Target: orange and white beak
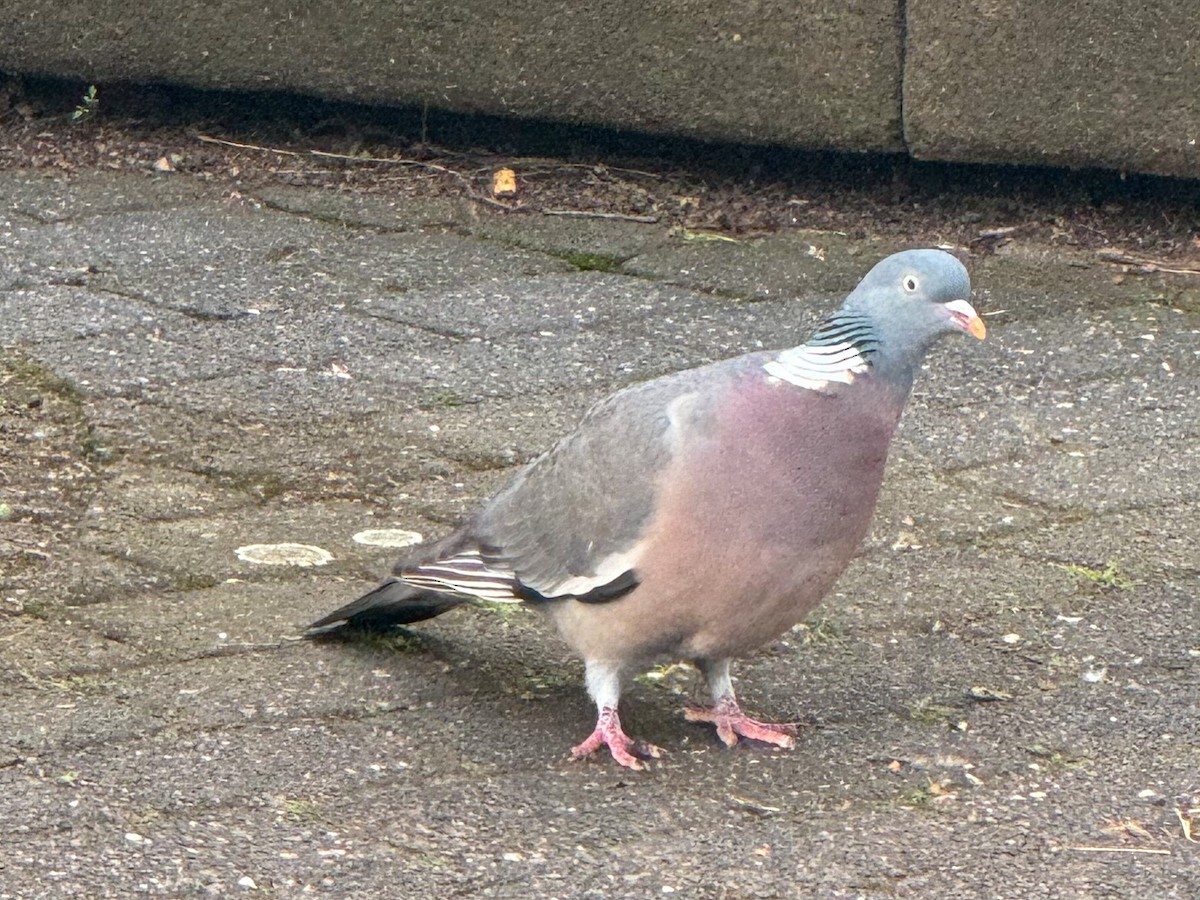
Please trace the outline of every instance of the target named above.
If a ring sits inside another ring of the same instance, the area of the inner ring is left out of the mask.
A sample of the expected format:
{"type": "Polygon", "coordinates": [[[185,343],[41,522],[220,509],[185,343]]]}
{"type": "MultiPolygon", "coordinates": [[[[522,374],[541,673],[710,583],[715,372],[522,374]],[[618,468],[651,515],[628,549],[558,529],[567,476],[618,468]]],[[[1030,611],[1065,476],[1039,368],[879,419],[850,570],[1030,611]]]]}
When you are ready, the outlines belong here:
{"type": "Polygon", "coordinates": [[[948,312],[951,324],[956,328],[980,340],[984,339],[986,335],[986,327],[983,321],[969,302],[964,299],[957,299],[943,305],[948,312]]]}

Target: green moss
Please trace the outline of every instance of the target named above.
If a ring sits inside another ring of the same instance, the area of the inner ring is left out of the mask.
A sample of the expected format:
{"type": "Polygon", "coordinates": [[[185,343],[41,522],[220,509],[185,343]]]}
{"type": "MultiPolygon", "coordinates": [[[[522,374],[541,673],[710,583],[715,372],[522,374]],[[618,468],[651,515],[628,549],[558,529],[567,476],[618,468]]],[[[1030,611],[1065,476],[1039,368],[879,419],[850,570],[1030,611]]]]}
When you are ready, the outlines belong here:
{"type": "Polygon", "coordinates": [[[420,652],[424,650],[424,642],[421,636],[415,632],[400,627],[386,632],[372,631],[356,631],[353,636],[355,643],[368,648],[382,652],[393,653],[407,653],[420,652]]]}
{"type": "Polygon", "coordinates": [[[86,436],[83,438],[81,448],[83,456],[92,462],[101,463],[111,462],[114,457],[112,450],[103,444],[89,426],[86,436]]]}
{"type": "Polygon", "coordinates": [[[511,454],[500,452],[491,452],[468,449],[458,449],[445,454],[446,459],[471,472],[480,473],[496,471],[511,468],[514,464],[514,460],[511,454]]]}
{"type": "Polygon", "coordinates": [[[928,725],[952,725],[963,717],[961,710],[947,704],[935,702],[932,697],[925,697],[910,705],[907,711],[910,719],[915,722],[928,725]]]}
{"type": "Polygon", "coordinates": [[[573,672],[559,671],[544,672],[526,670],[517,692],[520,698],[524,700],[535,700],[544,698],[553,692],[575,687],[578,680],[573,672]]]}
{"type": "Polygon", "coordinates": [[[278,473],[270,470],[244,470],[218,476],[217,480],[229,488],[249,494],[262,501],[268,501],[281,495],[288,490],[289,486],[278,473]]]}
{"type": "Polygon", "coordinates": [[[56,610],[48,604],[41,601],[31,600],[27,600],[22,605],[22,614],[37,620],[49,622],[55,618],[56,610]]]}
{"type": "Polygon", "coordinates": [[[171,582],[173,589],[182,592],[187,592],[211,589],[219,583],[219,579],[211,575],[192,573],[180,573],[172,575],[171,582]]]}
{"type": "Polygon", "coordinates": [[[4,380],[11,378],[24,386],[50,394],[74,404],[81,404],[84,396],[71,381],[58,375],[36,362],[24,356],[14,355],[0,359],[0,376],[6,376],[4,380]]]}
{"type": "Polygon", "coordinates": [[[43,686],[68,694],[105,694],[110,688],[112,683],[97,674],[74,674],[63,677],[48,678],[38,682],[43,686]]]}
{"type": "Polygon", "coordinates": [[[459,864],[451,854],[445,854],[432,851],[415,849],[390,842],[405,853],[405,864],[430,871],[439,872],[458,868],[459,864]]]}
{"type": "Polygon", "coordinates": [[[1089,770],[1093,763],[1091,758],[1067,751],[1039,744],[1035,744],[1024,748],[1026,752],[1037,758],[1039,767],[1043,770],[1051,772],[1060,772],[1070,770],[1089,770]]]}
{"type": "Polygon", "coordinates": [[[523,603],[499,602],[491,602],[483,600],[472,601],[472,604],[486,610],[489,614],[498,616],[504,621],[511,621],[526,616],[530,610],[523,603]]]}
{"type": "Polygon", "coordinates": [[[1109,561],[1103,570],[1076,564],[1054,564],[1078,579],[1102,588],[1125,590],[1133,587],[1133,581],[1126,576],[1115,561],[1109,561]]]}
{"type": "Polygon", "coordinates": [[[1200,314],[1200,288],[1192,287],[1180,290],[1171,300],[1171,306],[1182,311],[1187,314],[1192,316],[1200,314]]]}
{"type": "Polygon", "coordinates": [[[616,272],[620,270],[624,260],[618,257],[597,253],[590,253],[578,251],[570,251],[563,254],[562,259],[580,271],[616,272]]]}
{"type": "Polygon", "coordinates": [[[793,626],[792,633],[803,645],[822,645],[844,643],[847,635],[846,629],[841,623],[834,619],[826,616],[809,617],[805,622],[793,626]]]}
{"type": "Polygon", "coordinates": [[[901,804],[915,810],[929,810],[933,808],[935,795],[933,791],[927,788],[914,786],[906,790],[902,795],[900,799],[901,804]]]}
{"type": "Polygon", "coordinates": [[[296,821],[311,824],[329,824],[318,803],[310,800],[292,799],[285,798],[282,803],[282,810],[287,817],[296,821]]]}
{"type": "Polygon", "coordinates": [[[692,666],[678,662],[658,665],[634,677],[639,683],[666,687],[673,693],[679,694],[692,685],[697,677],[697,672],[692,666]]]}
{"type": "Polygon", "coordinates": [[[79,455],[87,462],[106,462],[111,460],[112,454],[84,418],[85,396],[74,383],[21,354],[0,355],[0,385],[4,385],[6,397],[0,398],[0,412],[8,410],[13,403],[37,409],[37,417],[48,416],[57,423],[69,426],[76,437],[79,455]]]}
{"type": "Polygon", "coordinates": [[[446,389],[429,392],[422,399],[420,407],[424,409],[448,409],[460,407],[466,402],[464,398],[453,390],[446,389]]]}

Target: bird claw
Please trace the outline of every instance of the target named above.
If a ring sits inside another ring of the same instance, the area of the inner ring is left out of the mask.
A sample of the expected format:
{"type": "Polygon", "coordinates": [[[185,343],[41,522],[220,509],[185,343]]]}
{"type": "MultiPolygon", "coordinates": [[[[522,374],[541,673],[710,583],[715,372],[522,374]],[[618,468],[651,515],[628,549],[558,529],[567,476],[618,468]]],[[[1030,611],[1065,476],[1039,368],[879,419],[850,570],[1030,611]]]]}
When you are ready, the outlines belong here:
{"type": "Polygon", "coordinates": [[[572,759],[579,760],[591,755],[603,746],[607,746],[614,761],[623,766],[638,771],[642,771],[648,768],[648,760],[656,760],[662,758],[665,752],[655,745],[629,737],[623,730],[615,709],[605,708],[601,712],[595,729],[589,737],[571,750],[572,759]]]}
{"type": "Polygon", "coordinates": [[[744,714],[734,700],[723,700],[711,708],[688,707],[683,710],[687,721],[713,724],[716,728],[718,738],[728,747],[734,747],[740,737],[767,743],[786,749],[794,748],[796,727],[793,723],[766,723],[750,718],[744,714]]]}

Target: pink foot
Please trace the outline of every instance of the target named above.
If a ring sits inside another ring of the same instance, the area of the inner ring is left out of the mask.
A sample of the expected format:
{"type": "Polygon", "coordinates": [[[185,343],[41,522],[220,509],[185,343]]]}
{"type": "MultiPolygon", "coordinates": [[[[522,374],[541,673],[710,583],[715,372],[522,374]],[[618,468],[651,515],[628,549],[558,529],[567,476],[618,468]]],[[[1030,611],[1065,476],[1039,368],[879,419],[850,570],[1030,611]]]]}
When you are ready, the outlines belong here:
{"type": "Polygon", "coordinates": [[[725,696],[711,708],[688,707],[683,711],[687,721],[709,723],[716,726],[717,734],[721,741],[731,748],[736,744],[739,737],[765,742],[787,749],[794,747],[795,726],[791,724],[779,724],[765,723],[750,718],[743,714],[734,696],[725,696]]]}
{"type": "Polygon", "coordinates": [[[602,746],[607,746],[613,758],[618,764],[636,770],[643,770],[647,768],[646,759],[660,759],[664,752],[654,745],[632,739],[622,729],[617,710],[613,707],[605,707],[600,711],[596,727],[590,736],[583,742],[571,749],[573,759],[581,759],[592,754],[602,746]]]}

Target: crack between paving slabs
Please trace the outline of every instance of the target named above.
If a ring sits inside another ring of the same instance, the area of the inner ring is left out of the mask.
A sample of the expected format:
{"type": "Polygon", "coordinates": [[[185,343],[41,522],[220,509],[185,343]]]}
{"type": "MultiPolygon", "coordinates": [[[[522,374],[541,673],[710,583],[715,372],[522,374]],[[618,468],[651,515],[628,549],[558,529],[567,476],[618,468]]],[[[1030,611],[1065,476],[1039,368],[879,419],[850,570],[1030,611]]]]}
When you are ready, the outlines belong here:
{"type": "MultiPolygon", "coordinates": [[[[796,297],[771,297],[740,293],[715,286],[677,281],[671,275],[626,271],[625,265],[642,257],[642,253],[635,253],[625,256],[614,256],[618,266],[614,271],[604,273],[643,282],[684,289],[703,296],[745,305],[786,303],[796,297]]],[[[484,243],[489,243],[508,249],[514,249],[535,253],[552,258],[569,262],[572,251],[555,252],[534,246],[521,241],[469,231],[471,239],[484,243]]],[[[571,274],[577,274],[586,270],[573,266],[571,274]]],[[[841,301],[824,297],[819,299],[835,304],[841,301]]]]}
{"type": "Polygon", "coordinates": [[[137,727],[125,733],[73,740],[66,739],[37,746],[10,745],[18,754],[37,757],[40,763],[55,753],[75,753],[97,747],[108,749],[152,739],[166,731],[172,731],[181,736],[200,735],[225,732],[238,732],[253,729],[279,730],[277,726],[285,722],[290,725],[309,723],[318,725],[331,722],[364,722],[418,709],[420,704],[388,703],[384,706],[363,706],[352,709],[343,709],[315,715],[311,713],[293,716],[286,714],[265,718],[252,719],[242,718],[188,727],[178,722],[165,722],[137,727]]]}
{"type": "Polygon", "coordinates": [[[347,314],[367,319],[374,319],[409,328],[416,331],[461,343],[477,336],[470,333],[413,321],[408,319],[383,313],[358,306],[346,308],[347,314]]]}
{"type": "MultiPolygon", "coordinates": [[[[135,302],[157,311],[168,311],[177,313],[195,321],[206,322],[222,322],[248,318],[252,315],[244,310],[227,312],[209,311],[194,306],[175,303],[168,300],[155,301],[149,293],[123,289],[109,282],[106,277],[108,273],[98,270],[94,272],[84,272],[74,277],[50,278],[41,283],[50,286],[57,286],[83,289],[96,294],[101,294],[135,302]]],[[[35,341],[31,343],[41,343],[58,338],[47,338],[43,341],[35,341]]],[[[180,346],[180,342],[163,339],[180,346]]]]}
{"type": "Polygon", "coordinates": [[[358,231],[383,235],[423,233],[433,229],[459,231],[468,227],[466,223],[449,220],[445,222],[432,222],[396,226],[352,220],[333,214],[324,214],[308,210],[298,210],[256,194],[246,194],[247,199],[271,211],[304,221],[325,225],[336,226],[348,231],[358,231]]]}

